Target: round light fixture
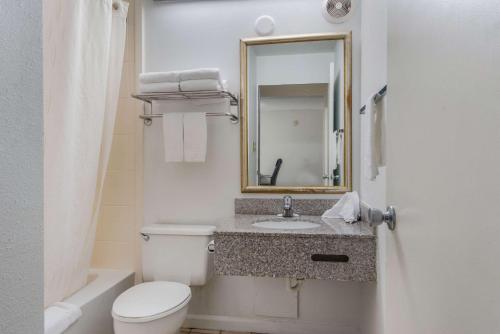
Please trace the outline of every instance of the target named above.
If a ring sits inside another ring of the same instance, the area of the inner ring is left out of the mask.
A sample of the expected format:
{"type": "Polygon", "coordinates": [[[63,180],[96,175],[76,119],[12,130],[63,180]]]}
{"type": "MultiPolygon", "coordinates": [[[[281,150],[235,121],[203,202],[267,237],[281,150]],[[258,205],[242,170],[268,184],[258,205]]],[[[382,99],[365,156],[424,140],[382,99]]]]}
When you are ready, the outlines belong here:
{"type": "Polygon", "coordinates": [[[258,17],[255,22],[255,29],[256,33],[260,36],[266,36],[272,34],[274,31],[275,26],[275,22],[273,18],[271,16],[267,15],[263,15],[259,17],[258,17]]]}

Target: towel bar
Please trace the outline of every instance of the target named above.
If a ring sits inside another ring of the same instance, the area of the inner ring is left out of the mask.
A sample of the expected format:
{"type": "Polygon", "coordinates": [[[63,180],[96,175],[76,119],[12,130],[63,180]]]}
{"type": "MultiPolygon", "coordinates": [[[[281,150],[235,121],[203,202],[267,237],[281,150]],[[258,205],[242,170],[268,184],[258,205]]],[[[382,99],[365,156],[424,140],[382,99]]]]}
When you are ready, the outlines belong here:
{"type": "MultiPolygon", "coordinates": [[[[231,123],[236,124],[239,122],[239,102],[237,97],[228,91],[184,91],[182,92],[149,93],[147,94],[132,94],[133,98],[140,100],[152,106],[152,101],[165,100],[189,100],[214,99],[229,99],[230,105],[232,106],[236,106],[237,112],[236,114],[230,112],[222,113],[207,113],[207,116],[222,116],[230,118],[231,123]]],[[[143,120],[145,125],[148,126],[152,124],[152,119],[155,118],[162,117],[163,114],[146,113],[146,108],[144,108],[144,114],[139,116],[143,120]]]]}
{"type": "MultiPolygon", "coordinates": [[[[238,123],[239,119],[237,115],[236,115],[229,112],[225,113],[206,113],[206,116],[214,117],[215,116],[219,116],[230,117],[231,122],[234,124],[238,123]]],[[[144,120],[144,124],[148,126],[152,124],[152,118],[158,118],[163,116],[163,114],[146,114],[142,115],[138,115],[140,116],[138,117],[144,120]]]]}
{"type": "MultiPolygon", "coordinates": [[[[387,93],[387,85],[385,85],[382,89],[377,92],[373,98],[374,103],[377,104],[387,93]]],[[[366,105],[363,105],[360,110],[360,114],[364,114],[366,109],[366,105]]]]}

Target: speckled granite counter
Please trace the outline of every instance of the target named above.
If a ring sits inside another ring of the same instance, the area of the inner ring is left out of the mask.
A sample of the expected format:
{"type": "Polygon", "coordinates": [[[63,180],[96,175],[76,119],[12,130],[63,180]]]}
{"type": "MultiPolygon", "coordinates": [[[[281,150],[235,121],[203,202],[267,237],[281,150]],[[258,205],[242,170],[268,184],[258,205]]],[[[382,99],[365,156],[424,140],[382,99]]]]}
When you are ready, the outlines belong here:
{"type": "Polygon", "coordinates": [[[318,216],[301,216],[300,219],[320,224],[319,228],[296,230],[285,230],[257,228],[251,225],[256,221],[264,218],[275,219],[277,216],[247,215],[237,215],[217,222],[218,227],[215,233],[215,270],[218,275],[270,277],[289,277],[311,279],[327,279],[345,281],[376,281],[376,239],[372,229],[365,223],[348,224],[338,219],[325,221],[318,216]]]}

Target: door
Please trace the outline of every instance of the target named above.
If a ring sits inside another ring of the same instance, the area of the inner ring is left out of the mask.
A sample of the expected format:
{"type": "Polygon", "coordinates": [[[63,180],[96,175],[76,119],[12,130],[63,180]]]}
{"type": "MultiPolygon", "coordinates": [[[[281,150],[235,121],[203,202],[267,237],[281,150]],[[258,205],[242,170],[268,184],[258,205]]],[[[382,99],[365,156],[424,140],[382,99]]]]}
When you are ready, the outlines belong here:
{"type": "Polygon", "coordinates": [[[447,334],[476,333],[487,334],[500,333],[500,87],[500,0],[469,1],[389,0],[388,72],[389,94],[387,101],[387,201],[397,207],[398,223],[395,231],[387,234],[386,283],[386,334],[447,334]]]}

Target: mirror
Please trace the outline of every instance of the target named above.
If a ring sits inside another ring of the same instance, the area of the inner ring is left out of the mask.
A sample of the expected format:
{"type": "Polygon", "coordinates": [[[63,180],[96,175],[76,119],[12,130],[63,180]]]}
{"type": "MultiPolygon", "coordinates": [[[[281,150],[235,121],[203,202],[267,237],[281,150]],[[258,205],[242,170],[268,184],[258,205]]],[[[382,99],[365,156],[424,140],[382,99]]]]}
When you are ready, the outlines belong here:
{"type": "Polygon", "coordinates": [[[342,193],[351,190],[351,33],[341,34],[325,34],[245,39],[241,40],[241,103],[242,111],[241,134],[241,192],[306,193],[342,193]]]}

